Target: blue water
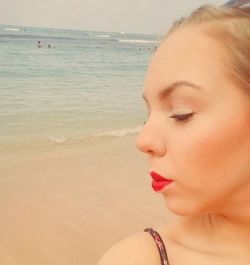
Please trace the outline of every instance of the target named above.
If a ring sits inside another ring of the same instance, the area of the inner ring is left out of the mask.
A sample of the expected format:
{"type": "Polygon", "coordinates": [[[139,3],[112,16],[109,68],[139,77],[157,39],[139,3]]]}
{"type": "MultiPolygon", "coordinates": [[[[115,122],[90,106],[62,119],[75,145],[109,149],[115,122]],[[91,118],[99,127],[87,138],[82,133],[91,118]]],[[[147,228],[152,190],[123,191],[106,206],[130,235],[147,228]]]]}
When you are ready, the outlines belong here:
{"type": "Polygon", "coordinates": [[[157,36],[121,33],[99,32],[52,29],[0,25],[0,149],[18,148],[47,144],[57,144],[78,143],[90,137],[99,137],[103,135],[123,136],[137,131],[138,127],[143,123],[145,116],[145,108],[141,97],[144,79],[148,62],[160,38],[157,36]],[[37,47],[37,40],[41,41],[42,48],[37,47]],[[49,43],[52,48],[47,48],[49,43]]]}

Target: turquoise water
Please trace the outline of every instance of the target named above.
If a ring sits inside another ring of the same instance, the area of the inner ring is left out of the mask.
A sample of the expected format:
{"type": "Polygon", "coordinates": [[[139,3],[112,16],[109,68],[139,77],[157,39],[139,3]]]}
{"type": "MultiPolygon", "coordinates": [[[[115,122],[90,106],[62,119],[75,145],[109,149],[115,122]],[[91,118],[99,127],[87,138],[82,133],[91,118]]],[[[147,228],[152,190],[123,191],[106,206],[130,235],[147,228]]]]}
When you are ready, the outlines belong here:
{"type": "Polygon", "coordinates": [[[159,39],[157,36],[134,34],[50,29],[0,25],[0,130],[1,134],[0,149],[19,148],[39,145],[77,143],[93,137],[100,137],[104,135],[119,137],[136,132],[145,119],[145,108],[141,97],[143,84],[148,62],[159,39]],[[37,47],[37,40],[41,42],[42,48],[37,47]],[[47,48],[49,43],[52,48],[47,48]]]}

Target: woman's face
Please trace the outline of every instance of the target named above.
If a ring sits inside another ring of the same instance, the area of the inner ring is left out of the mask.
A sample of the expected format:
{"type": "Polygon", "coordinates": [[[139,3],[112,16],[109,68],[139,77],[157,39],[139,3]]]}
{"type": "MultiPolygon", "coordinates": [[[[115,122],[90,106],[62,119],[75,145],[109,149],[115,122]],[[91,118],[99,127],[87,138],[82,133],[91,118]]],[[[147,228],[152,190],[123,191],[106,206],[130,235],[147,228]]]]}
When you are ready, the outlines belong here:
{"type": "Polygon", "coordinates": [[[147,154],[149,159],[150,171],[155,171],[166,178],[174,180],[173,182],[160,191],[163,195],[170,210],[181,215],[193,215],[210,212],[222,212],[237,206],[238,201],[242,194],[249,194],[250,190],[250,97],[246,96],[240,88],[228,78],[221,57],[222,52],[219,45],[200,28],[195,27],[178,30],[168,37],[155,53],[149,66],[145,82],[144,95],[148,110],[148,118],[137,139],[137,147],[143,152],[147,154]],[[172,91],[166,92],[171,85],[172,91]],[[173,115],[183,115],[178,117],[173,115]]]}

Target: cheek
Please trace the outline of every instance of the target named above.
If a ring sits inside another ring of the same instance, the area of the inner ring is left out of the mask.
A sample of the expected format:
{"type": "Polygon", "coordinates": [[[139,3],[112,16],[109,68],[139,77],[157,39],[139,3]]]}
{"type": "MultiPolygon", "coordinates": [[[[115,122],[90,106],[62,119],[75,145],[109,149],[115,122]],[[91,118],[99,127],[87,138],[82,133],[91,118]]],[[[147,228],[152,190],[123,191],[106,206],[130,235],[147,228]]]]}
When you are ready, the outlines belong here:
{"type": "Polygon", "coordinates": [[[228,118],[222,119],[213,120],[213,122],[207,122],[203,124],[195,124],[184,132],[175,135],[176,139],[183,139],[179,141],[178,150],[173,147],[174,152],[174,165],[176,166],[177,174],[183,184],[190,186],[194,189],[203,186],[215,188],[214,184],[224,184],[230,184],[230,181],[234,182],[239,168],[243,167],[244,159],[250,156],[250,144],[249,125],[237,120],[234,121],[228,118]]]}

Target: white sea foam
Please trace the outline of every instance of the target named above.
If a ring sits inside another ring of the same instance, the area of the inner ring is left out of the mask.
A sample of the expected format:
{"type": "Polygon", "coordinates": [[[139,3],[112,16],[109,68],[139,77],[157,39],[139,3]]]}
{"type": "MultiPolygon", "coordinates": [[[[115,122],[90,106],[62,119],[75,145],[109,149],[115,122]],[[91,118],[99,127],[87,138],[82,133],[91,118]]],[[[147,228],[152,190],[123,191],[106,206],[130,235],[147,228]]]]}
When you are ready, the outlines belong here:
{"type": "Polygon", "coordinates": [[[49,136],[50,141],[55,143],[60,144],[65,143],[67,139],[65,138],[67,137],[61,136],[56,136],[58,137],[53,136],[49,136]]]}
{"type": "Polygon", "coordinates": [[[106,38],[110,38],[110,35],[100,34],[98,35],[97,36],[97,37],[106,38]]]}
{"type": "Polygon", "coordinates": [[[134,134],[139,132],[141,128],[141,126],[139,126],[135,128],[128,128],[117,130],[106,131],[101,133],[95,134],[94,137],[112,136],[115,137],[123,137],[129,135],[134,134]]]}
{"type": "Polygon", "coordinates": [[[20,29],[16,28],[4,28],[5,31],[20,31],[20,29]]]}
{"type": "Polygon", "coordinates": [[[127,43],[131,43],[144,44],[148,44],[152,43],[156,44],[159,42],[155,40],[145,40],[133,39],[135,40],[131,39],[118,39],[118,42],[127,43]]]}
{"type": "Polygon", "coordinates": [[[121,129],[117,130],[104,131],[104,132],[94,134],[87,136],[79,136],[74,138],[70,138],[63,136],[48,136],[50,143],[55,144],[76,144],[80,142],[82,143],[86,142],[87,143],[95,143],[98,139],[115,138],[120,138],[125,137],[129,135],[132,135],[137,133],[141,130],[141,126],[137,126],[139,127],[121,129]]]}

